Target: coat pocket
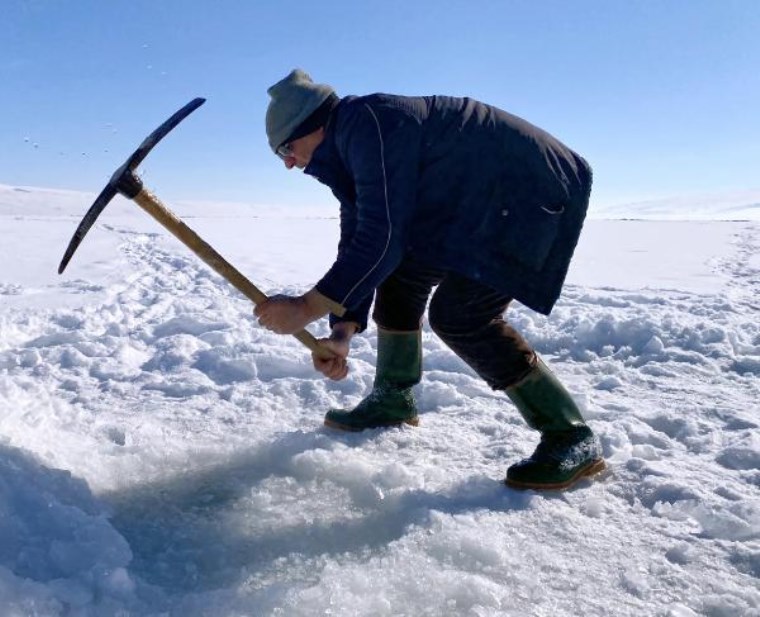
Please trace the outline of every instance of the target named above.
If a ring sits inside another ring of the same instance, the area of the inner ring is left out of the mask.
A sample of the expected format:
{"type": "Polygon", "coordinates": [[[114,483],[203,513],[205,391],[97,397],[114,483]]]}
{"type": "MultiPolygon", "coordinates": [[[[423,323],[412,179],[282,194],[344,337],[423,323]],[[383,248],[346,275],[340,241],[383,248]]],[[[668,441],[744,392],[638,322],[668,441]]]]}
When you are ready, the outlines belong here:
{"type": "Polygon", "coordinates": [[[556,241],[565,207],[561,204],[540,204],[522,203],[514,206],[504,205],[491,215],[495,241],[500,251],[517,260],[534,271],[541,271],[550,252],[556,241]]]}

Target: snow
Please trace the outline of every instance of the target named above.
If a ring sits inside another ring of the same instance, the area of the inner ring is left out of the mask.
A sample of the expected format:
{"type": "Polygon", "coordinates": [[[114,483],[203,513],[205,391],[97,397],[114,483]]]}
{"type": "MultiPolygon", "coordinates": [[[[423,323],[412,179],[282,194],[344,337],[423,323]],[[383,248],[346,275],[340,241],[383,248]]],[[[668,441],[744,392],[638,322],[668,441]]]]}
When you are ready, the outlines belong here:
{"type": "MultiPolygon", "coordinates": [[[[718,199],[713,221],[706,204],[691,221],[674,211],[666,220],[589,220],[562,298],[549,318],[515,305],[507,314],[566,383],[602,441],[610,470],[565,493],[518,492],[501,484],[507,465],[530,453],[537,440],[502,393],[492,392],[426,328],[423,333],[425,378],[417,389],[421,426],[344,435],[321,426],[322,414],[332,406],[353,406],[371,388],[375,354],[374,328],[354,340],[349,378],[341,382],[325,381],[311,368],[308,351],[290,337],[279,337],[257,327],[249,303],[135,206],[119,198],[104,211],[62,276],[55,274],[66,244],[94,195],[0,185],[0,549],[0,614],[4,616],[461,615],[760,615],[760,319],[760,221],[724,220],[725,204],[718,199]]],[[[172,208],[266,293],[305,291],[331,263],[338,231],[334,212],[324,209],[285,209],[242,204],[177,203],[172,208]]],[[[324,319],[310,328],[317,337],[328,332],[324,319]]]]}
{"type": "Polygon", "coordinates": [[[692,194],[627,203],[592,205],[591,213],[594,218],[621,219],[680,220],[760,220],[760,189],[756,189],[708,194],[692,194]]]}

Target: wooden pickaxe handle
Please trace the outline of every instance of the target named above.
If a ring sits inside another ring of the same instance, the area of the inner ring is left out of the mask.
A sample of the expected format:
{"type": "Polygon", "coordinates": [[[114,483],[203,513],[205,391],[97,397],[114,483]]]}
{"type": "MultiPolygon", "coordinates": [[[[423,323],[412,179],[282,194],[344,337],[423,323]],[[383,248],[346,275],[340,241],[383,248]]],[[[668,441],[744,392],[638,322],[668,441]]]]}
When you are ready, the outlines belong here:
{"type": "MultiPolygon", "coordinates": [[[[133,200],[213,269],[227,280],[256,305],[267,300],[267,296],[226,260],[214,249],[163,204],[155,195],[143,187],[133,200]]],[[[318,356],[323,359],[330,359],[336,356],[330,350],[323,346],[305,329],[292,335],[318,356]]]]}

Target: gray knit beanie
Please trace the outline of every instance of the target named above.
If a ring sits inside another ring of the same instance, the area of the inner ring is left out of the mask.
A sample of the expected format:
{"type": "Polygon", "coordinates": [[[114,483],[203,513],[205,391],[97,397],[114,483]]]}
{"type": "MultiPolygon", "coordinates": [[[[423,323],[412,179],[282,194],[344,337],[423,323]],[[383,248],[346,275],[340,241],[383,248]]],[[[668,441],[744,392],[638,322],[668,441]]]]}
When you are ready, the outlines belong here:
{"type": "Polygon", "coordinates": [[[266,113],[266,130],[269,144],[272,150],[276,152],[277,148],[288,140],[298,127],[330,97],[336,93],[331,86],[324,84],[315,84],[307,73],[300,69],[294,69],[283,79],[272,86],[267,91],[271,98],[266,113]]]}

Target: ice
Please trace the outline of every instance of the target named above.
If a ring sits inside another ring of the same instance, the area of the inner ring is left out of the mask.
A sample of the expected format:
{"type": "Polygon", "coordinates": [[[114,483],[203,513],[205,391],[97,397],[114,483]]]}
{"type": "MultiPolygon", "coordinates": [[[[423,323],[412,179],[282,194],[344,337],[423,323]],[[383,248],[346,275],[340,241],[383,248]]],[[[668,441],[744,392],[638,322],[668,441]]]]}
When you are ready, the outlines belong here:
{"type": "Polygon", "coordinates": [[[30,614],[22,611],[38,610],[52,614],[66,614],[66,607],[104,609],[114,601],[126,605],[135,602],[135,584],[126,567],[133,558],[127,541],[110,525],[103,506],[93,497],[84,481],[72,477],[69,472],[47,468],[31,455],[17,448],[0,445],[0,502],[2,506],[0,521],[0,590],[5,589],[0,598],[5,614],[30,614]]]}
{"type": "MultiPolygon", "coordinates": [[[[758,419],[760,338],[757,315],[758,279],[755,261],[760,233],[758,222],[588,221],[562,299],[548,318],[514,303],[506,314],[563,380],[600,437],[609,470],[565,493],[517,492],[502,484],[507,466],[530,453],[538,441],[504,393],[492,391],[423,324],[423,380],[415,389],[421,413],[421,426],[340,434],[321,425],[327,408],[355,406],[372,386],[376,348],[374,324],[354,342],[347,380],[329,383],[313,372],[309,351],[290,337],[280,337],[259,328],[246,300],[133,207],[115,199],[105,219],[92,229],[63,277],[54,272],[75,225],[94,195],[0,185],[0,521],[0,614],[91,617],[359,615],[459,616],[562,615],[750,615],[760,613],[760,528],[758,419]]],[[[176,208],[231,261],[268,293],[307,291],[332,261],[337,233],[336,212],[299,211],[241,204],[180,204],[176,208]]],[[[309,327],[317,337],[328,333],[324,320],[309,327]]]]}

